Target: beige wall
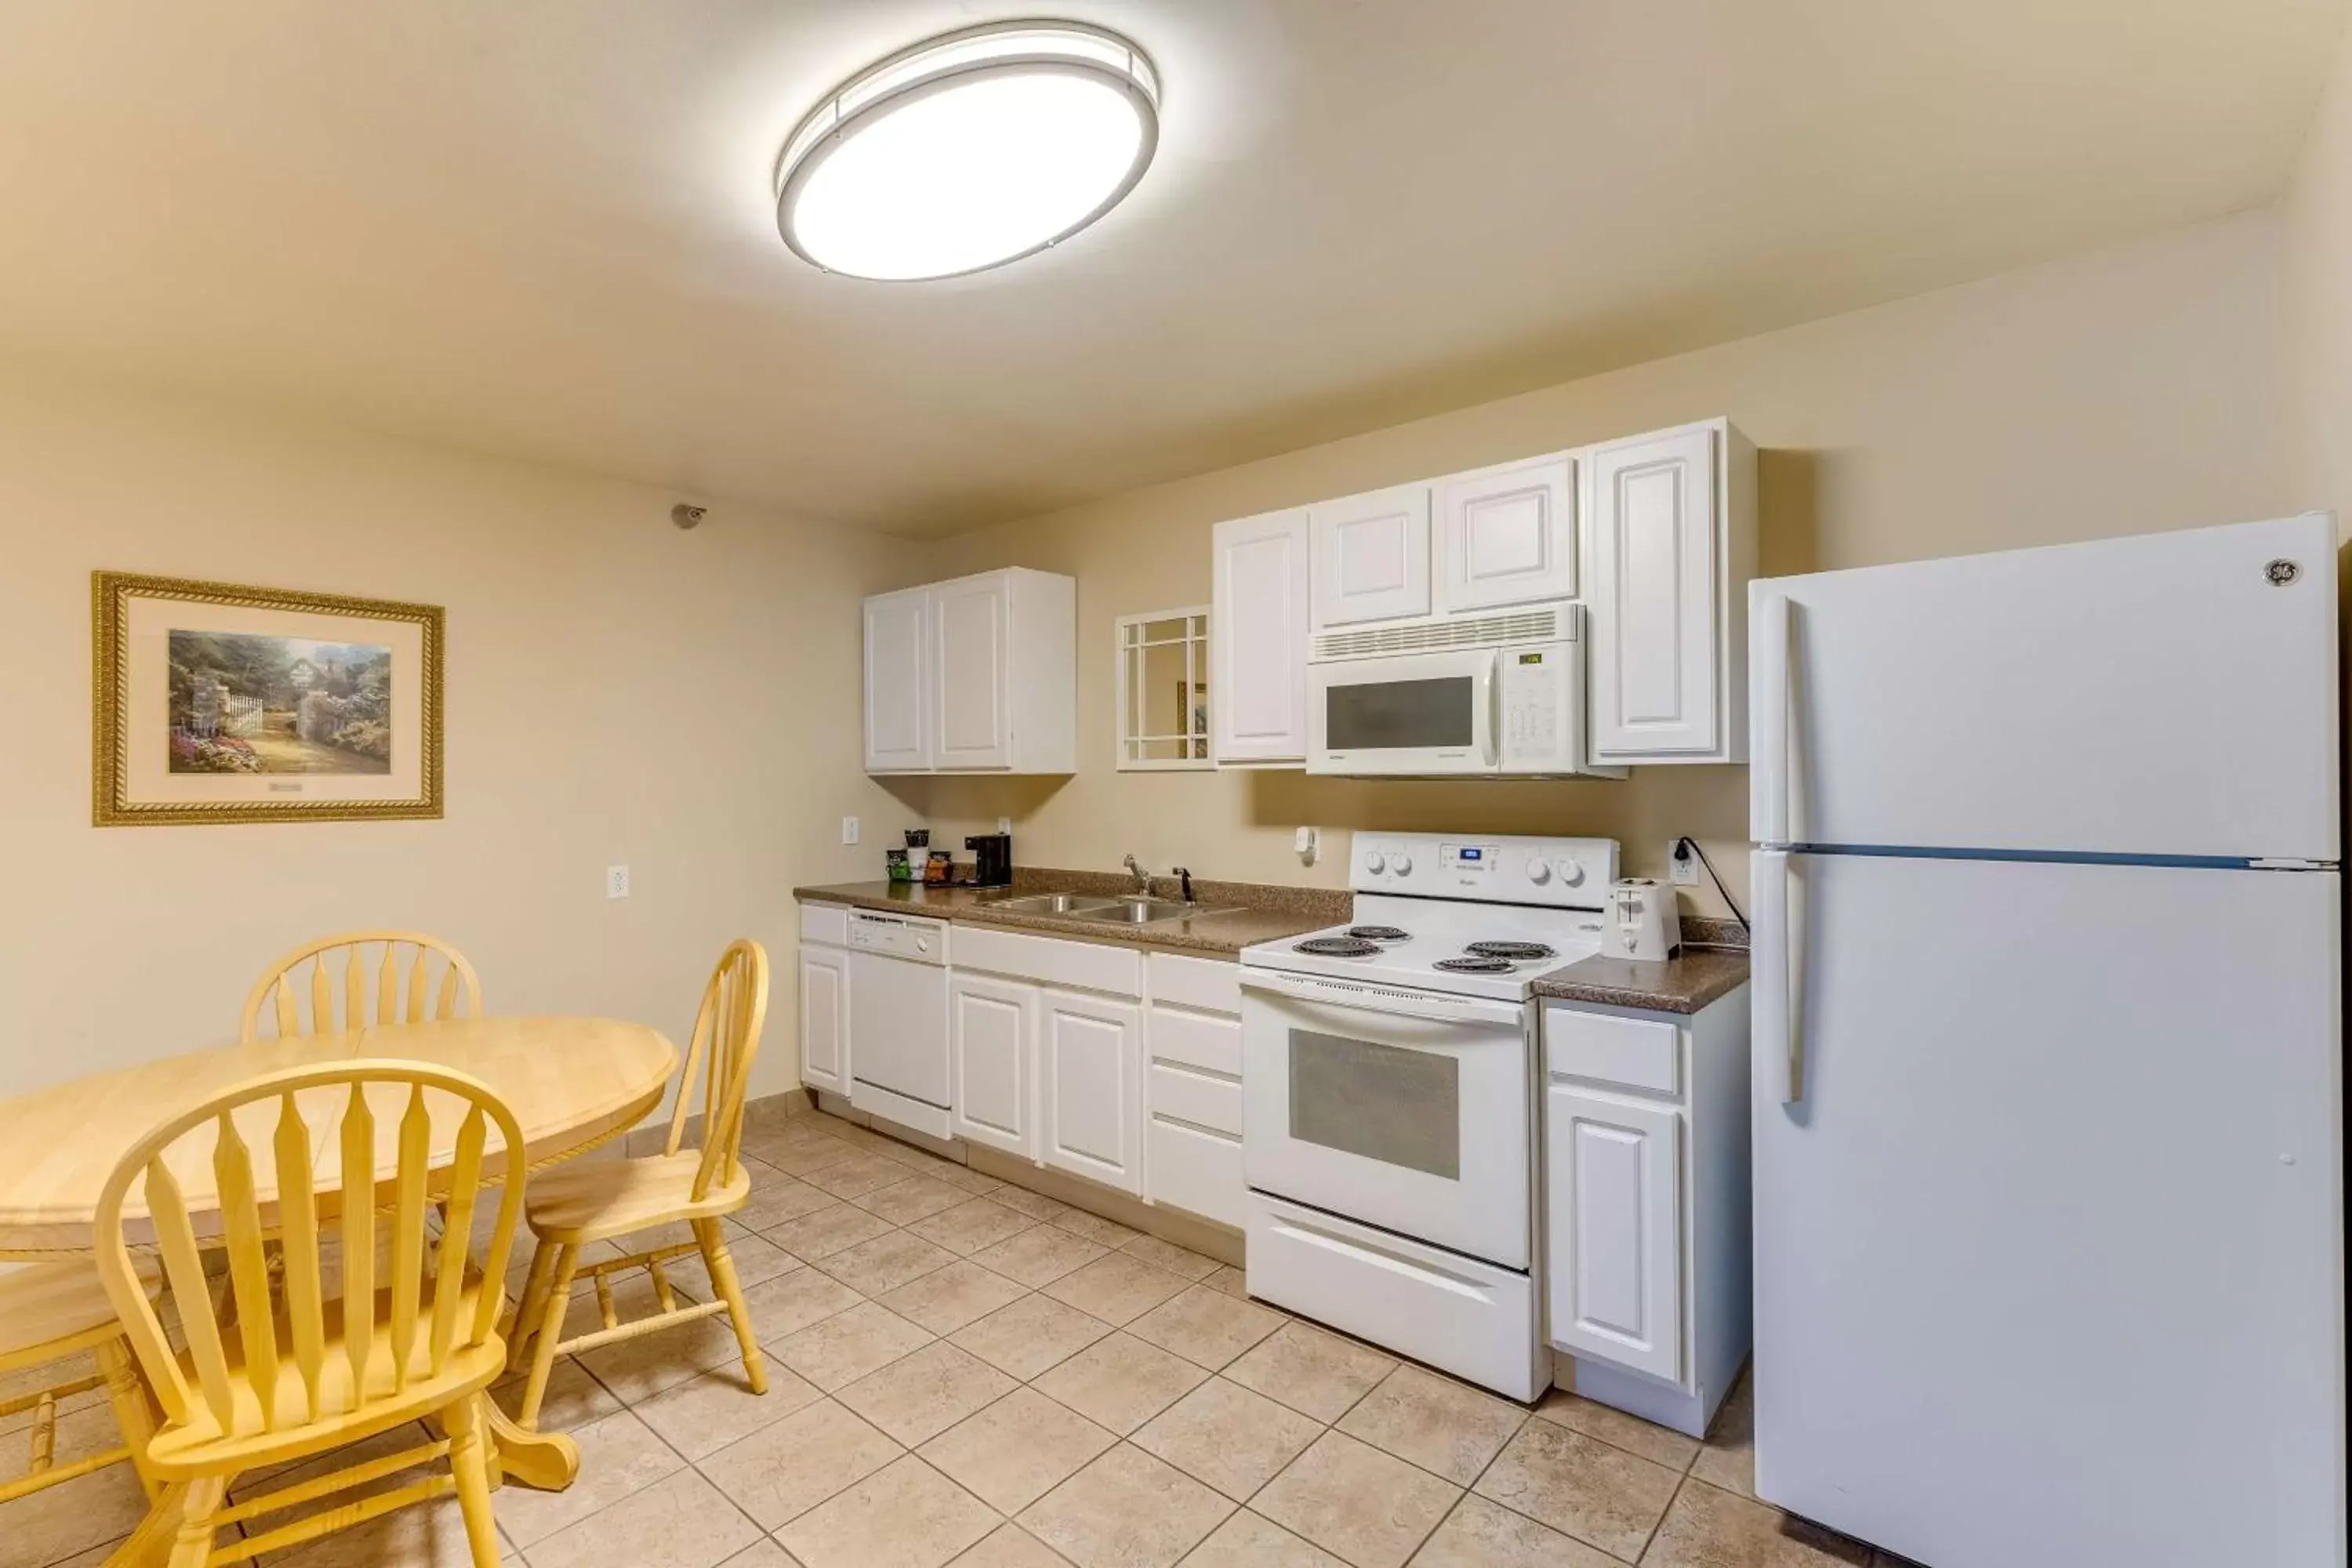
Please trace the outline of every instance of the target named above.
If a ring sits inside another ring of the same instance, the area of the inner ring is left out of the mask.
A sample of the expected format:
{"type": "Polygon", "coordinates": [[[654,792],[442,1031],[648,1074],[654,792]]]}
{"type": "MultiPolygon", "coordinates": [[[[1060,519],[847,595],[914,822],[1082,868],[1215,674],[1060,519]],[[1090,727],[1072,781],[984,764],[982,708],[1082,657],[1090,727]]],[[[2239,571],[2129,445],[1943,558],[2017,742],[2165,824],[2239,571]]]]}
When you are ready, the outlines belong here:
{"type": "Polygon", "coordinates": [[[2283,272],[2288,327],[2286,334],[2289,453],[2296,482],[2312,504],[2329,506],[2352,520],[2352,34],[2347,34],[2328,93],[2316,117],[2284,204],[2283,272]]]}
{"type": "Polygon", "coordinates": [[[352,926],[418,926],[447,936],[474,959],[493,1010],[596,1013],[647,1020],[685,1037],[701,983],[727,939],[758,937],[779,959],[762,1086],[796,1081],[791,885],[866,873],[871,853],[838,846],[838,816],[896,810],[859,770],[856,600],[907,574],[910,547],[873,534],[815,528],[721,505],[690,535],[672,529],[663,491],[358,436],[308,433],[0,377],[0,693],[8,719],[0,784],[0,1094],[234,1037],[244,991],[268,960],[305,938],[352,926]],[[89,822],[89,572],[103,567],[432,602],[448,609],[446,818],[429,822],[94,829],[89,822]],[[603,868],[630,863],[635,897],[605,900],[603,868]]]}
{"type": "MultiPolygon", "coordinates": [[[[1733,767],[1643,768],[1626,782],[1442,784],[1309,780],[1298,773],[1121,774],[1112,771],[1112,617],[1210,598],[1209,528],[1217,521],[1716,415],[1727,415],[1761,447],[1762,569],[1783,574],[2254,518],[2314,503],[2281,469],[2277,224],[2261,213],[1355,437],[939,543],[919,568],[931,576],[1013,563],[1074,574],[1079,580],[1081,772],[1066,781],[926,781],[895,787],[957,836],[1013,816],[1021,862],[1111,868],[1130,849],[1158,869],[1181,861],[1203,876],[1339,885],[1346,879],[1347,835],[1329,831],[1322,862],[1305,872],[1291,851],[1294,826],[1579,833],[1618,837],[1633,872],[1660,875],[1671,836],[1696,836],[1734,889],[1745,892],[1746,770],[1733,767]]],[[[1711,892],[1685,907],[1720,913],[1711,892]]]]}

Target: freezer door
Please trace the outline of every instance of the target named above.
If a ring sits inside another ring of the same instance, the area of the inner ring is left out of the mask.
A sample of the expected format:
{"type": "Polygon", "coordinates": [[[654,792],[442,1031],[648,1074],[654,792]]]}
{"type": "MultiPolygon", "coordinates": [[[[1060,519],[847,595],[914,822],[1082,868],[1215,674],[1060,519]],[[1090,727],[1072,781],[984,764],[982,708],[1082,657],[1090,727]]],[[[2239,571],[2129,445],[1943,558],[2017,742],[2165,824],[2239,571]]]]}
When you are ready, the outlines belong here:
{"type": "Polygon", "coordinates": [[[1758,988],[1754,1123],[1757,1489],[1768,1500],[1937,1568],[2109,1563],[2143,1568],[2341,1568],[2346,1528],[2338,879],[2331,873],[1759,854],[1758,900],[1786,910],[1785,931],[1759,927],[1759,966],[1789,965],[1790,985],[1758,988]]]}
{"type": "Polygon", "coordinates": [[[1751,585],[1752,832],[1758,842],[2335,861],[2338,858],[2336,533],[2332,518],[2317,514],[2276,521],[1757,582],[1751,585]]]}

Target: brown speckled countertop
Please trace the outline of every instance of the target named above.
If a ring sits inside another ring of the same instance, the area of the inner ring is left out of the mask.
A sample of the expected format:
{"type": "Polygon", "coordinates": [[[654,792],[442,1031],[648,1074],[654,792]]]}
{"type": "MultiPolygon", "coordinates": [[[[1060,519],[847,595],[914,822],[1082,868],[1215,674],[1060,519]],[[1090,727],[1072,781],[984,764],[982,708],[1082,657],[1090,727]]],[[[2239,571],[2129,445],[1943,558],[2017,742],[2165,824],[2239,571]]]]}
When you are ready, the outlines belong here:
{"type": "Polygon", "coordinates": [[[1585,959],[1549,973],[1533,985],[1536,996],[1680,1014],[1696,1014],[1748,980],[1750,965],[1746,933],[1736,922],[1693,918],[1685,919],[1685,936],[1702,939],[1708,946],[1687,941],[1668,961],[1634,961],[1601,955],[1585,959]]]}
{"type": "MultiPolygon", "coordinates": [[[[1069,917],[1007,912],[991,907],[1004,900],[1038,892],[1068,892],[1110,896],[1132,891],[1130,879],[1117,874],[1017,868],[1013,888],[951,888],[878,881],[794,889],[796,899],[895,912],[917,912],[954,921],[1020,930],[1129,947],[1167,950],[1210,957],[1234,958],[1244,946],[1314,931],[1349,919],[1353,896],[1345,890],[1194,880],[1194,897],[1206,912],[1141,927],[1115,927],[1069,917]]],[[[1151,884],[1154,894],[1174,898],[1177,889],[1161,877],[1151,884]]]]}
{"type": "MultiPolygon", "coordinates": [[[[1019,930],[1116,945],[1234,959],[1245,947],[1345,922],[1352,917],[1353,896],[1348,890],[1194,880],[1194,898],[1211,911],[1144,928],[1115,927],[1069,917],[1007,912],[992,907],[1004,900],[1044,891],[1115,896],[1133,891],[1130,879],[1119,874],[1020,868],[1013,887],[981,889],[877,881],[793,889],[795,899],[894,912],[914,912],[958,922],[1019,930]]],[[[1533,986],[1538,996],[1681,1014],[1695,1014],[1748,979],[1745,932],[1734,922],[1687,917],[1684,923],[1688,943],[1663,963],[1595,956],[1551,972],[1533,986]]],[[[1172,899],[1179,891],[1170,879],[1155,878],[1151,891],[1172,899]]]]}

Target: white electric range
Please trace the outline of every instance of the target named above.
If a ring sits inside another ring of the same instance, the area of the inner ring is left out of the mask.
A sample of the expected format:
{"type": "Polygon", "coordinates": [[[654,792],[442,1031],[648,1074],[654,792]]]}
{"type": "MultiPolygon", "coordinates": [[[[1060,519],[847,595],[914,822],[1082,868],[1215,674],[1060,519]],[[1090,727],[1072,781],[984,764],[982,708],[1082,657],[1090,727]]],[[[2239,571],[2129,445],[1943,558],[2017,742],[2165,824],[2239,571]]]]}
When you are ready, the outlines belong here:
{"type": "Polygon", "coordinates": [[[1538,1328],[1534,1235],[1534,1145],[1538,1067],[1535,980],[1601,949],[1601,911],[1618,865],[1613,840],[1440,835],[1359,835],[1354,845],[1355,917],[1347,926],[1252,946],[1241,954],[1244,997],[1244,1153],[1249,1195],[1249,1292],[1525,1401],[1550,1381],[1538,1328]]]}

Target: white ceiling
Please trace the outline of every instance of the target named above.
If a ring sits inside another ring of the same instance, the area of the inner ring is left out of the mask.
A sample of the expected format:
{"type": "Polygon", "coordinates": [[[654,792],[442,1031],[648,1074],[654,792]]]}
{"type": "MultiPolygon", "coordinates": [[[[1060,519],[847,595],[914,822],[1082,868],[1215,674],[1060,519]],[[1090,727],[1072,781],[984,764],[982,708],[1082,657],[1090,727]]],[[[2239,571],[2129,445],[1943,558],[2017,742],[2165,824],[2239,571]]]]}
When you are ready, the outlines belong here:
{"type": "Polygon", "coordinates": [[[110,378],[299,408],[310,415],[914,533],[950,532],[1905,294],[2271,200],[2301,142],[2344,18],[2344,0],[250,0],[205,6],[142,0],[6,0],[0,25],[0,353],[110,378]],[[1102,223],[1054,252],[968,280],[891,286],[815,274],[777,241],[768,181],[783,137],[825,87],[890,49],[973,20],[1047,12],[1118,27],[1156,55],[1166,84],[1161,153],[1137,194],[1102,223]]]}

